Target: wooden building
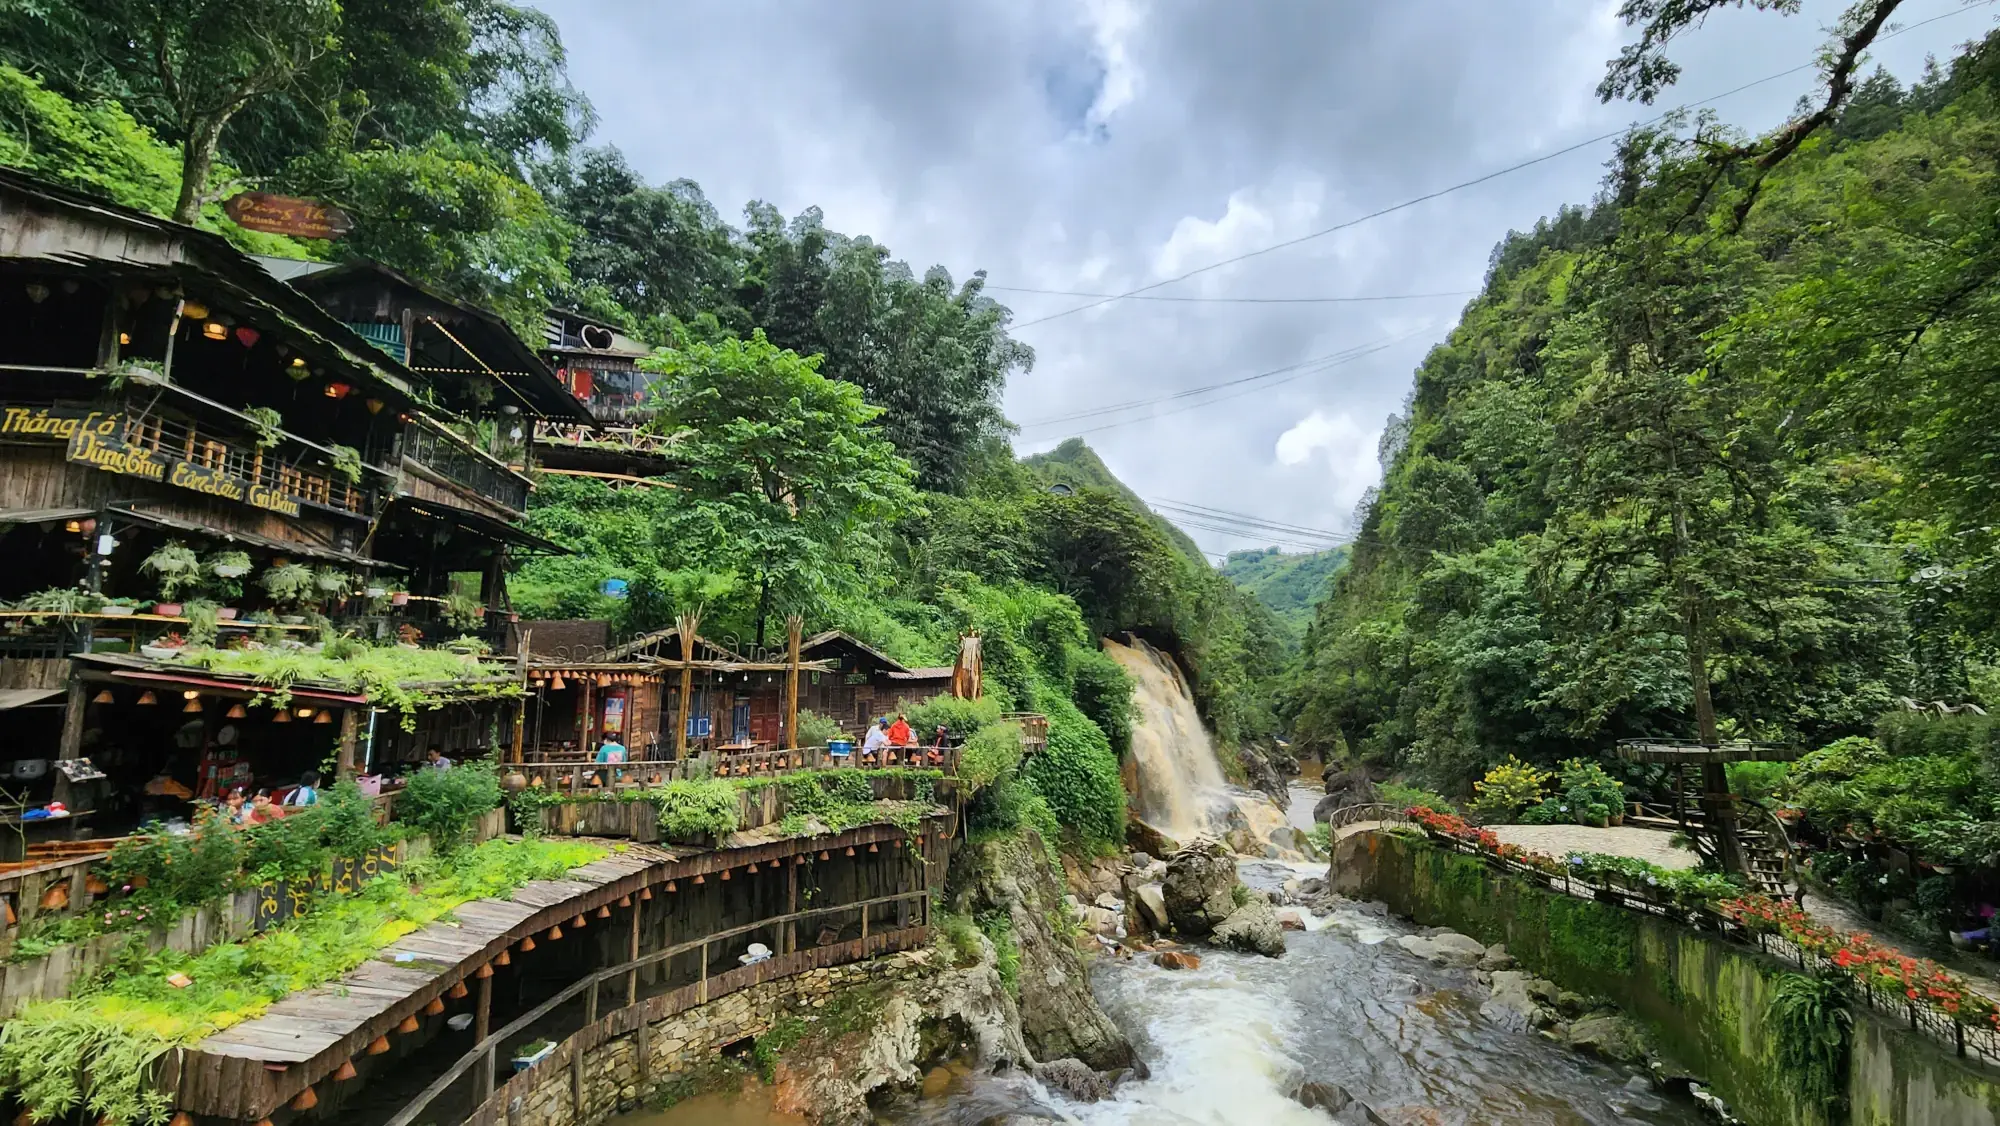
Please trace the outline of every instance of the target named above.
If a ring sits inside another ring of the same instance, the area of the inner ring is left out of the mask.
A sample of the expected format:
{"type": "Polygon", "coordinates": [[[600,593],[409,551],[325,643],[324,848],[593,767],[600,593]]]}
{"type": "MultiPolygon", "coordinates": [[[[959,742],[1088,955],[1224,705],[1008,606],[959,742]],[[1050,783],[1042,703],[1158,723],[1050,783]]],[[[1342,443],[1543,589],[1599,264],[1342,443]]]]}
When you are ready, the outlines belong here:
{"type": "Polygon", "coordinates": [[[614,486],[639,485],[664,472],[671,440],[645,431],[653,413],[647,400],[650,377],[637,363],[653,351],[647,345],[603,323],[569,310],[550,310],[541,354],[561,384],[589,407],[591,422],[551,420],[538,425],[542,472],[596,478],[614,486]]]}
{"type": "Polygon", "coordinates": [[[801,653],[805,659],[824,663],[826,671],[812,673],[801,686],[801,706],[837,722],[850,732],[862,731],[876,718],[896,712],[900,707],[952,693],[954,666],[910,668],[841,630],[828,630],[803,641],[801,653]]]}
{"type": "MultiPolygon", "coordinates": [[[[616,646],[591,647],[573,623],[536,623],[535,631],[566,639],[548,646],[534,641],[527,663],[531,699],[525,743],[533,749],[530,758],[546,761],[591,755],[602,743],[616,738],[634,759],[663,760],[674,757],[676,726],[684,725],[688,753],[779,748],[792,745],[784,730],[784,694],[790,663],[779,660],[752,660],[700,636],[694,637],[691,652],[683,647],[679,629],[657,630],[616,646]],[[680,694],[683,669],[687,673],[690,719],[683,721],[680,694]]],[[[826,675],[829,666],[809,661],[800,664],[802,694],[805,676],[826,675]]]]}
{"type": "MultiPolygon", "coordinates": [[[[0,603],[0,689],[64,693],[60,724],[43,717],[3,770],[36,778],[30,800],[69,794],[61,762],[96,753],[106,764],[131,760],[129,774],[91,781],[99,793],[157,781],[156,764],[185,750],[211,753],[223,728],[277,721],[278,712],[229,718],[230,696],[210,696],[177,657],[198,642],[277,647],[302,644],[322,627],[368,641],[437,644],[467,633],[504,654],[513,646],[503,571],[519,552],[562,550],[520,529],[530,482],[493,451],[494,435],[519,430],[528,448],[535,420],[589,418],[583,406],[496,317],[447,301],[380,267],[258,262],[219,237],[0,169],[0,379],[0,603]],[[178,715],[165,739],[146,724],[110,723],[109,711],[141,707],[178,715]],[[86,682],[71,665],[78,653],[115,657],[123,667],[86,682]],[[274,276],[289,269],[309,293],[274,276]],[[386,325],[410,330],[387,340],[386,325]]],[[[482,750],[499,704],[480,716],[427,715],[428,730],[393,749],[413,757],[426,740],[482,750]]],[[[354,747],[376,715],[351,701],[339,701],[340,720],[309,723],[310,733],[354,747]]],[[[47,696],[0,695],[0,702],[46,703],[47,696]]],[[[272,746],[318,745],[295,736],[272,746]]]]}

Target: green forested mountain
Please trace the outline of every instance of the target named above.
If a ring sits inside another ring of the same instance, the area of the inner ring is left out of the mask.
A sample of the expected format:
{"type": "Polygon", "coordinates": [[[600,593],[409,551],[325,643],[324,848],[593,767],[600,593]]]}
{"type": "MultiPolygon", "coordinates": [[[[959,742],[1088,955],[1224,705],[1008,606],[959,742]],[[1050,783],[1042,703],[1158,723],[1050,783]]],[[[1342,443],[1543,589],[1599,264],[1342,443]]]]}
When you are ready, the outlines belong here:
{"type": "Polygon", "coordinates": [[[1026,460],[1052,483],[1077,488],[1100,488],[1114,493],[1135,509],[1148,514],[1172,544],[1191,559],[1206,563],[1206,556],[1191,537],[1168,519],[1155,513],[1102,462],[1101,458],[1080,438],[1069,438],[1050,451],[1029,456],[1026,460]]]}
{"type": "Polygon", "coordinates": [[[1221,569],[1222,576],[1257,598],[1297,635],[1303,635],[1316,607],[1329,591],[1332,578],[1348,561],[1348,548],[1338,547],[1318,552],[1288,553],[1272,548],[1230,553],[1221,569]]]}
{"type": "Polygon", "coordinates": [[[2000,39],[1989,38],[1909,89],[1877,72],[1826,127],[1797,143],[1795,126],[1753,141],[1703,118],[1690,131],[1642,130],[1625,139],[1599,198],[1504,240],[1460,326],[1423,361],[1404,412],[1391,420],[1383,484],[1332,596],[1321,605],[1293,707],[1301,737],[1456,788],[1511,752],[1541,762],[1639,734],[1823,741],[1865,729],[1899,696],[1995,703],[1990,672],[2000,580],[2000,440],[1990,422],[2000,385],[1993,377],[2000,299],[2000,39]]]}

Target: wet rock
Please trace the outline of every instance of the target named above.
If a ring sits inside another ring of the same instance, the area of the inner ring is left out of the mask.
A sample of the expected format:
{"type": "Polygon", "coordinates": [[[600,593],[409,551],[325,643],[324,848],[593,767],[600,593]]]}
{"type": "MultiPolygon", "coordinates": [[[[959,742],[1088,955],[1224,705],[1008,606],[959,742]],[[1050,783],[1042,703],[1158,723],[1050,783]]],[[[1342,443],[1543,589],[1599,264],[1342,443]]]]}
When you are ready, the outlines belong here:
{"type": "Polygon", "coordinates": [[[1336,1083],[1314,1081],[1304,1084],[1294,1096],[1301,1105],[1309,1109],[1323,1109],[1341,1122],[1367,1124],[1365,1126],[1390,1126],[1366,1104],[1355,1098],[1343,1087],[1336,1083]]]}
{"type": "Polygon", "coordinates": [[[1492,971],[1512,970],[1518,962],[1506,949],[1505,944],[1496,944],[1487,948],[1478,963],[1478,969],[1492,971]]]}
{"type": "Polygon", "coordinates": [[[1087,967],[1080,954],[1056,935],[1048,914],[1063,903],[1062,890],[1046,866],[1041,839],[1030,830],[965,846],[954,870],[962,873],[955,910],[976,915],[993,909],[1007,912],[1021,953],[1018,1008],[1022,1035],[1036,1059],[1077,1058],[1093,1068],[1108,1069],[1133,1065],[1137,1058],[1131,1044],[1098,1005],[1089,988],[1087,967]]]}
{"type": "Polygon", "coordinates": [[[1133,897],[1140,919],[1149,929],[1163,934],[1171,924],[1163,889],[1159,883],[1141,885],[1134,890],[1133,897]]]}
{"type": "Polygon", "coordinates": [[[1122,930],[1122,914],[1101,907],[1093,906],[1082,909],[1080,923],[1089,934],[1107,937],[1119,937],[1122,930]]]}
{"type": "Polygon", "coordinates": [[[1124,904],[1120,896],[1107,892],[1098,894],[1093,901],[1093,905],[1099,908],[1114,912],[1123,912],[1124,904]]]}
{"type": "Polygon", "coordinates": [[[1136,817],[1130,817],[1127,822],[1126,841],[1128,847],[1155,858],[1172,856],[1180,848],[1177,843],[1158,829],[1136,817]]]}
{"type": "Polygon", "coordinates": [[[1281,807],[1288,805],[1290,799],[1287,782],[1264,751],[1253,746],[1245,745],[1238,748],[1238,756],[1250,786],[1268,796],[1281,807]]]}
{"type": "Polygon", "coordinates": [[[1209,934],[1236,910],[1234,890],[1238,886],[1235,861],[1226,848],[1212,839],[1200,838],[1173,854],[1162,889],[1167,913],[1172,926],[1182,935],[1197,937],[1209,934]]]}
{"type": "Polygon", "coordinates": [[[1109,1095],[1114,1085],[1113,1078],[1107,1074],[1102,1074],[1073,1058],[1065,1058],[1038,1065],[1034,1068],[1035,1077],[1049,1087],[1082,1102],[1096,1102],[1109,1095]]]}
{"type": "Polygon", "coordinates": [[[1413,975],[1398,973],[1391,976],[1389,988],[1391,995],[1409,997],[1418,997],[1428,992],[1428,987],[1420,980],[1413,975]]]}
{"type": "Polygon", "coordinates": [[[1397,941],[1402,948],[1414,955],[1440,965],[1464,968],[1475,966],[1485,953],[1485,947],[1474,939],[1449,931],[1442,931],[1429,937],[1415,936],[1402,936],[1397,941]]]}
{"type": "Polygon", "coordinates": [[[1545,1002],[1552,1005],[1566,1015],[1574,1017],[1584,1015],[1594,1007],[1587,998],[1576,992],[1556,989],[1551,982],[1549,996],[1545,997],[1545,1002]]]}
{"type": "Polygon", "coordinates": [[[1326,795],[1314,806],[1313,817],[1316,822],[1328,821],[1334,810],[1350,805],[1368,803],[1377,800],[1373,783],[1365,769],[1357,767],[1346,772],[1326,776],[1324,780],[1326,795]]]}
{"type": "Polygon", "coordinates": [[[1576,1049],[1613,1062],[1632,1063],[1642,1060],[1646,1053],[1643,1035],[1635,1024],[1624,1016],[1607,1015],[1589,1017],[1570,1023],[1563,1041],[1576,1049]]]}
{"type": "Polygon", "coordinates": [[[1297,910],[1285,910],[1276,913],[1277,922],[1282,930],[1293,931],[1303,931],[1307,929],[1305,921],[1297,910]]]}
{"type": "Polygon", "coordinates": [[[1271,957],[1280,957],[1285,951],[1283,931],[1276,914],[1268,901],[1254,898],[1234,912],[1212,932],[1212,940],[1219,945],[1249,953],[1256,953],[1271,957]]]}
{"type": "Polygon", "coordinates": [[[1198,969],[1201,963],[1200,956],[1185,951],[1171,950],[1155,953],[1153,959],[1155,965],[1168,970],[1189,970],[1198,969]]]}
{"type": "Polygon", "coordinates": [[[1516,1031],[1542,1027],[1551,1023],[1551,1018],[1530,992],[1529,985],[1534,980],[1531,975],[1520,971],[1503,970],[1492,973],[1492,994],[1480,1007],[1481,1014],[1498,1025],[1516,1031]]]}

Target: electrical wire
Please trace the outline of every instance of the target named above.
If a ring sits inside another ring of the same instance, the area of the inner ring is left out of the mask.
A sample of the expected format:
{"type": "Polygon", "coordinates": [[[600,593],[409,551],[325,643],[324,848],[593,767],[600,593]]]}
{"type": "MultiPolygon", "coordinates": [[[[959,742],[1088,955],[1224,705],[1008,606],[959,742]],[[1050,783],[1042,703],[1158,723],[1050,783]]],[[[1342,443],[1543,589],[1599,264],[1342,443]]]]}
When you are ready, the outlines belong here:
{"type": "Polygon", "coordinates": [[[1206,516],[1237,521],[1248,524],[1261,526],[1273,531],[1296,533],[1319,538],[1342,538],[1344,533],[1268,520],[1254,515],[1182,502],[1148,497],[1147,503],[1153,507],[1185,512],[1194,516],[1206,516]]]}
{"type": "Polygon", "coordinates": [[[1344,356],[1338,360],[1276,379],[1260,386],[1246,387],[1231,393],[1154,412],[1143,416],[1118,420],[1069,432],[1068,436],[1080,436],[1136,423],[1152,421],[1165,416],[1205,407],[1301,379],[1391,348],[1424,331],[1420,328],[1383,341],[1376,345],[1344,356]]]}
{"type": "Polygon", "coordinates": [[[1230,304],[1331,304],[1398,301],[1474,296],[1479,290],[1450,291],[1404,294],[1325,297],[1230,297],[1116,294],[1021,287],[986,285],[984,289],[1016,293],[1115,299],[1123,297],[1141,301],[1230,304]]]}
{"type": "MultiPolygon", "coordinates": [[[[1760,78],[1707,98],[1688,102],[1650,118],[1449,186],[1438,189],[1310,233],[1221,260],[1154,283],[1009,326],[1014,331],[1060,319],[1110,302],[1135,298],[1140,295],[1219,268],[1313,240],[1497,179],[1624,135],[1636,128],[1656,124],[1682,111],[1711,103],[1747,90],[1819,66],[1817,60],[1760,78]]],[[[1877,42],[1887,41],[1925,26],[1996,2],[1980,0],[1973,4],[1923,20],[1878,37],[1877,42]]]]}
{"type": "Polygon", "coordinates": [[[1121,412],[1125,410],[1155,405],[1204,394],[1211,391],[1252,382],[1295,371],[1306,366],[1346,358],[1382,340],[1366,345],[1358,345],[1248,376],[1176,392],[1170,395],[1106,405],[1019,423],[1024,429],[1033,428],[1121,412]]]}

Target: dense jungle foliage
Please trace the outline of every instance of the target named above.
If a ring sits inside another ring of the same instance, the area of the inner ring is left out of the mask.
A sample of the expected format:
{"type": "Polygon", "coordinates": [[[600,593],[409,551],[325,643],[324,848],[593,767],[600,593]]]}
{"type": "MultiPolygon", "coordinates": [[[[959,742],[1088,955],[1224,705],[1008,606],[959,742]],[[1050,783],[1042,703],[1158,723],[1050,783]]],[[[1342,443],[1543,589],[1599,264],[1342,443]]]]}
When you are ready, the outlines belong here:
{"type": "Polygon", "coordinates": [[[1824,127],[1775,160],[1733,158],[1787,144],[1794,129],[1751,143],[1705,118],[1630,134],[1611,163],[1602,194],[1496,246],[1484,290],[1418,371],[1411,399],[1384,433],[1382,489],[1368,501],[1351,565],[1319,610],[1288,711],[1310,745],[1401,769],[1454,794],[1510,755],[1544,766],[1635,735],[1772,739],[1817,746],[1867,731],[1901,699],[2000,702],[1994,667],[2000,538],[1992,517],[2000,482],[1993,427],[1995,323],[2000,301],[2000,36],[1987,38],[1908,88],[1877,70],[1824,127]],[[1715,724],[1703,731],[1695,691],[1711,688],[1715,724]]]}
{"type": "Polygon", "coordinates": [[[1274,547],[1266,549],[1230,552],[1221,568],[1222,575],[1267,606],[1295,636],[1303,636],[1318,606],[1331,590],[1332,579],[1346,563],[1349,549],[1343,546],[1315,552],[1286,552],[1274,547]]]}

